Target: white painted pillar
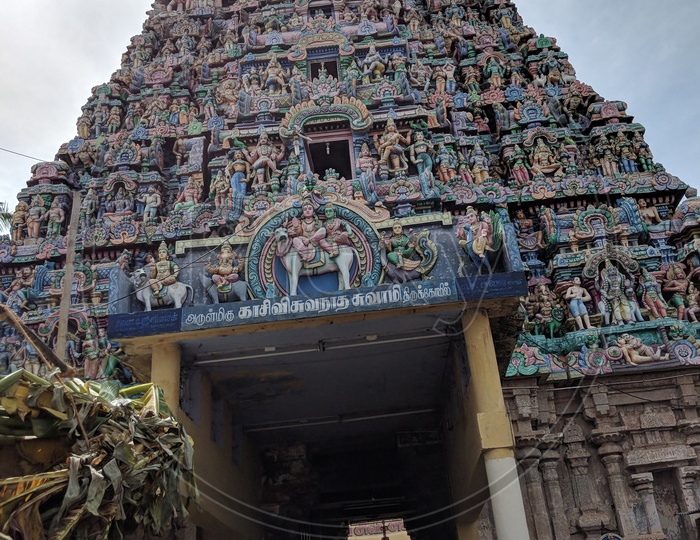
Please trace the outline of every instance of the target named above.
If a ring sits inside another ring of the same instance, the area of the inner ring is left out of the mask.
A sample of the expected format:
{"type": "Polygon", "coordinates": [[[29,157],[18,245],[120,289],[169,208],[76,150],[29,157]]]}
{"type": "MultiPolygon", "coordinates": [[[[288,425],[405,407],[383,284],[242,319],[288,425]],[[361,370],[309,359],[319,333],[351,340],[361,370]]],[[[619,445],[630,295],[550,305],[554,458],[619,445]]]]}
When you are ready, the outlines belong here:
{"type": "Polygon", "coordinates": [[[493,516],[497,535],[499,540],[530,540],[530,536],[528,531],[524,506],[515,457],[505,457],[489,459],[488,451],[485,456],[485,465],[489,486],[493,516]]]}

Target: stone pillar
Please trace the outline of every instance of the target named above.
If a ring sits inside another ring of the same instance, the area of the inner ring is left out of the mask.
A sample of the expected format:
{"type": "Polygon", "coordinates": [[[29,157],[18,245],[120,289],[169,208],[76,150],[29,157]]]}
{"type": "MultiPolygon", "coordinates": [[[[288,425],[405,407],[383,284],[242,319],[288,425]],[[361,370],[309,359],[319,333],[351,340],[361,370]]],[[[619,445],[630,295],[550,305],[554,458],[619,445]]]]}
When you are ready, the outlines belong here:
{"type": "Polygon", "coordinates": [[[686,435],[686,441],[689,446],[692,447],[696,454],[696,464],[700,465],[700,419],[683,419],[678,422],[678,427],[681,432],[686,435]]]}
{"type": "Polygon", "coordinates": [[[552,533],[550,523],[550,518],[545,497],[541,475],[539,469],[539,465],[541,453],[537,448],[531,447],[519,448],[517,457],[522,469],[528,495],[528,499],[531,511],[531,517],[534,523],[536,537],[540,540],[552,540],[552,533]]]}
{"type": "Polygon", "coordinates": [[[614,442],[604,442],[601,446],[598,452],[607,471],[609,487],[615,507],[616,515],[619,531],[623,537],[633,537],[638,533],[632,512],[632,506],[629,500],[628,491],[628,484],[625,478],[622,451],[622,447],[614,442]]]}
{"type": "Polygon", "coordinates": [[[635,489],[638,493],[643,503],[649,526],[648,533],[654,537],[665,538],[655,502],[653,490],[653,473],[640,473],[631,475],[631,482],[635,489]]]}
{"type": "MultiPolygon", "coordinates": [[[[698,509],[698,500],[696,496],[696,480],[700,473],[700,467],[696,466],[689,466],[685,467],[679,467],[675,470],[682,496],[680,512],[686,512],[693,511],[698,509]]],[[[682,516],[683,518],[686,534],[693,537],[697,537],[697,522],[696,524],[697,515],[682,516]]]]}
{"type": "Polygon", "coordinates": [[[580,427],[575,424],[570,424],[564,431],[564,441],[567,445],[566,458],[569,463],[578,504],[581,514],[578,519],[577,525],[586,535],[586,540],[598,540],[600,536],[600,531],[608,529],[610,524],[610,516],[602,511],[599,499],[593,489],[589,475],[589,467],[588,462],[591,455],[585,445],[585,438],[580,427]]]}
{"type": "Polygon", "coordinates": [[[540,464],[544,481],[544,485],[548,506],[556,540],[569,540],[570,536],[569,520],[566,514],[564,507],[560,483],[557,469],[560,459],[560,455],[558,451],[553,449],[548,449],[541,455],[540,464]]]}
{"type": "Polygon", "coordinates": [[[151,381],[157,385],[162,389],[165,400],[173,415],[175,416],[179,407],[180,387],[180,346],[176,343],[169,342],[155,345],[152,348],[151,377],[151,381]]]}
{"type": "Polygon", "coordinates": [[[462,321],[465,338],[468,361],[471,375],[470,388],[474,401],[473,405],[475,409],[488,482],[497,538],[504,540],[529,540],[529,536],[523,501],[513,449],[513,435],[503,396],[494,345],[487,313],[482,310],[473,310],[464,314],[462,321]]]}

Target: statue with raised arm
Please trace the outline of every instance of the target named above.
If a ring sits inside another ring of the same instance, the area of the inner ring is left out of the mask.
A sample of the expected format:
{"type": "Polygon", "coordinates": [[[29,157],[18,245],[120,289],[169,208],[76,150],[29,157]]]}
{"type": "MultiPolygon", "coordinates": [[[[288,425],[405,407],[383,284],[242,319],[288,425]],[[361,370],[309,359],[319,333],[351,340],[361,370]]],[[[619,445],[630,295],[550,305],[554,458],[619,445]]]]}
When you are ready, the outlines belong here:
{"type": "Polygon", "coordinates": [[[282,171],[277,169],[277,164],[284,156],[284,149],[275,147],[269,140],[269,136],[266,131],[262,131],[257,145],[251,153],[246,149],[242,150],[253,169],[255,174],[255,178],[254,182],[259,184],[268,182],[271,178],[273,174],[281,174],[282,171]]]}
{"type": "Polygon", "coordinates": [[[406,170],[408,167],[404,155],[405,145],[410,145],[410,131],[407,137],[401,134],[398,130],[393,119],[389,117],[384,132],[381,136],[374,135],[374,142],[380,156],[379,165],[388,165],[391,172],[406,170]]]}

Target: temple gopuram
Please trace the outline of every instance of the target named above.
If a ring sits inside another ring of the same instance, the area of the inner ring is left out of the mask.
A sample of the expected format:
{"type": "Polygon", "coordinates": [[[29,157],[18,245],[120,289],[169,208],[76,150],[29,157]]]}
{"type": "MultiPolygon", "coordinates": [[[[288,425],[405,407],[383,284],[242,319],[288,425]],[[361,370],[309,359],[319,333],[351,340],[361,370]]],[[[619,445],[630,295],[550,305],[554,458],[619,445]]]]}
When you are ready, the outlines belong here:
{"type": "MultiPolygon", "coordinates": [[[[77,121],[77,135],[59,148],[54,161],[35,164],[12,215],[10,236],[0,241],[0,300],[85,380],[116,380],[122,385],[151,381],[163,388],[167,404],[192,438],[200,501],[178,538],[284,540],[387,534],[385,522],[414,540],[687,539],[698,535],[700,455],[699,352],[700,282],[700,198],[656,161],[624,101],[606,99],[580,80],[556,40],[525,25],[512,2],[500,0],[155,0],[141,34],[133,37],[110,81],[94,88],[77,121]]],[[[0,370],[49,377],[48,368],[14,327],[0,322],[0,370]]]]}

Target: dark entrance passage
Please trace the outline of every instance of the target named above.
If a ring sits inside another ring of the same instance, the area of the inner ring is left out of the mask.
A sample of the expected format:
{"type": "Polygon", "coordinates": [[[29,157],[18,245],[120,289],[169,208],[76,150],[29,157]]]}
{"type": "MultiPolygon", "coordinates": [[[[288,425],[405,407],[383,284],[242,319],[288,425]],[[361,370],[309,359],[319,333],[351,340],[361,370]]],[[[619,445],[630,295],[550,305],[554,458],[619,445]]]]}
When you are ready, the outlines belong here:
{"type": "MultiPolygon", "coordinates": [[[[310,169],[321,178],[325,176],[327,169],[333,168],[342,178],[350,179],[353,177],[352,164],[350,153],[350,141],[346,140],[337,140],[325,142],[315,142],[309,144],[309,159],[310,169]]],[[[319,135],[315,135],[314,140],[322,139],[319,135]]]]}
{"type": "Polygon", "coordinates": [[[440,316],[453,321],[457,313],[417,313],[410,315],[305,328],[303,332],[291,329],[210,339],[182,345],[189,378],[196,371],[211,381],[216,393],[228,402],[236,429],[254,447],[261,464],[261,490],[257,507],[266,512],[263,518],[266,540],[286,540],[302,536],[346,539],[348,524],[401,518],[413,540],[456,540],[451,501],[446,448],[443,439],[446,418],[444,397],[453,383],[450,350],[462,337],[438,329],[440,316]]]}

